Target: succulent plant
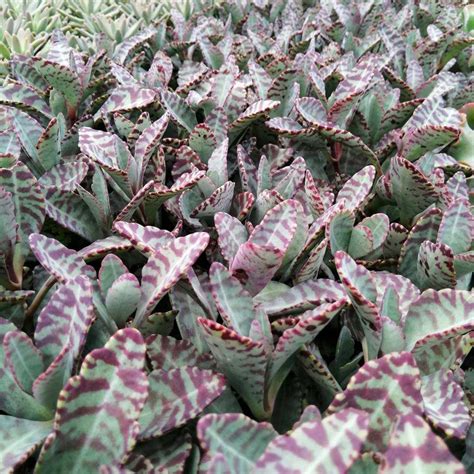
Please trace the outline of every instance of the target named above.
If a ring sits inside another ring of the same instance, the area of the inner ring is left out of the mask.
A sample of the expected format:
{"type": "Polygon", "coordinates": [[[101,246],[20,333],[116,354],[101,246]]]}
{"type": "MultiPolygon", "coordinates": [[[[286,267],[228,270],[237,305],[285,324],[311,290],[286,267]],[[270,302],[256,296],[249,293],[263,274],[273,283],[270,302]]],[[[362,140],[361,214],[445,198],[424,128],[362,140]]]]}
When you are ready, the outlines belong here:
{"type": "Polygon", "coordinates": [[[0,93],[0,381],[1,472],[194,472],[469,472],[474,464],[472,345],[474,338],[473,90],[471,9],[462,2],[264,0],[160,2],[6,2],[0,50],[6,60],[0,93]]]}

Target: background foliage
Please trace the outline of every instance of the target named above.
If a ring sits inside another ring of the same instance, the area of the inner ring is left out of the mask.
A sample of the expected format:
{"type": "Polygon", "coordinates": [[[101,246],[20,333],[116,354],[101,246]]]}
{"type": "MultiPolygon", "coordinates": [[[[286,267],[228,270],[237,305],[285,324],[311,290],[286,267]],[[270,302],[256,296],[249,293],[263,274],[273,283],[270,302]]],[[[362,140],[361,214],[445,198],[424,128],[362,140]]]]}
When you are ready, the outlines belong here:
{"type": "Polygon", "coordinates": [[[471,5],[441,1],[237,0],[226,2],[107,2],[55,0],[1,3],[0,182],[0,471],[45,473],[266,472],[471,472],[474,460],[472,344],[474,339],[474,177],[474,12],[471,5]]]}

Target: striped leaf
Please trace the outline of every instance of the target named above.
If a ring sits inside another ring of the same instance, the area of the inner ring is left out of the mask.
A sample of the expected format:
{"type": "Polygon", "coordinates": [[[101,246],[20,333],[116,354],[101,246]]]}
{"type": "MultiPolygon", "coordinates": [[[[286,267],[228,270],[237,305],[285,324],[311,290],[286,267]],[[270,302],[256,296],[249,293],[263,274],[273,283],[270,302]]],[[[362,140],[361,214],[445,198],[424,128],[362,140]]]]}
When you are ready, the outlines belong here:
{"type": "Polygon", "coordinates": [[[158,302],[187,272],[199,257],[206,247],[209,241],[209,236],[205,233],[196,233],[184,237],[178,238],[161,248],[150,257],[147,264],[142,268],[142,280],[141,284],[143,297],[138,305],[137,311],[134,322],[135,327],[139,327],[145,317],[151,313],[154,307],[158,302]]]}
{"type": "Polygon", "coordinates": [[[131,328],[118,331],[103,348],[94,350],[87,355],[82,365],[79,375],[72,377],[61,392],[54,422],[54,431],[46,440],[36,467],[37,472],[77,473],[90,472],[98,472],[101,465],[112,465],[121,461],[133,445],[137,432],[136,423],[148,394],[148,383],[143,370],[145,359],[145,345],[139,332],[131,328]],[[104,433],[108,434],[105,443],[104,433]]]}
{"type": "Polygon", "coordinates": [[[256,464],[257,471],[264,473],[281,473],[292,472],[299,474],[310,472],[340,472],[348,472],[348,469],[358,457],[368,432],[369,417],[365,412],[348,408],[321,420],[317,419],[301,423],[291,433],[275,437],[270,443],[256,464]]]}
{"type": "Polygon", "coordinates": [[[195,418],[208,405],[222,393],[225,387],[225,381],[223,376],[208,370],[202,370],[195,367],[183,367],[168,370],[158,369],[153,371],[148,375],[149,389],[149,397],[139,417],[140,429],[139,438],[143,439],[159,436],[186,423],[190,419],[195,418]]]}
{"type": "Polygon", "coordinates": [[[242,414],[228,414],[210,414],[205,416],[198,422],[197,435],[201,446],[205,453],[202,460],[199,473],[218,471],[210,471],[210,467],[218,456],[223,456],[225,461],[225,471],[230,473],[237,474],[244,472],[256,472],[256,462],[264,452],[270,442],[278,435],[269,422],[258,423],[242,414]]]}
{"type": "Polygon", "coordinates": [[[397,416],[408,414],[421,415],[423,408],[422,396],[420,391],[421,385],[420,375],[413,356],[406,352],[389,354],[379,359],[367,362],[351,379],[343,393],[337,395],[328,409],[328,413],[337,413],[349,408],[361,410],[369,414],[369,435],[364,445],[366,449],[384,450],[388,445],[391,428],[396,420],[397,416]]]}

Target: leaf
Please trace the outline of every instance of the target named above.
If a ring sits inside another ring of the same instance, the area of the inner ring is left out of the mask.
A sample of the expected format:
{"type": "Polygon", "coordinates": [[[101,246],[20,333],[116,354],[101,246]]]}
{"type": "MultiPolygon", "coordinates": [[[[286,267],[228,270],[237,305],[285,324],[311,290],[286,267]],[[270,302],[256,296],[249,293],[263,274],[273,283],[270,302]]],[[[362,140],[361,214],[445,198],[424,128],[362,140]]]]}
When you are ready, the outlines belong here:
{"type": "Polygon", "coordinates": [[[13,376],[20,387],[26,392],[31,393],[34,380],[44,371],[44,364],[42,356],[39,350],[34,346],[32,341],[25,333],[18,331],[10,331],[5,336],[3,340],[3,349],[5,353],[6,363],[13,376]]]}
{"type": "Polygon", "coordinates": [[[201,356],[192,343],[187,340],[178,340],[171,337],[156,335],[152,335],[146,339],[147,347],[147,353],[153,369],[161,369],[167,371],[175,368],[190,367],[198,366],[202,369],[201,364],[205,364],[209,362],[210,358],[209,354],[202,354],[201,356]]]}
{"type": "Polygon", "coordinates": [[[454,374],[450,371],[442,369],[432,374],[423,377],[421,391],[423,398],[425,414],[428,419],[436,429],[442,430],[448,437],[465,438],[470,426],[471,420],[468,408],[463,399],[464,393],[461,387],[454,379],[454,374]]]}
{"type": "Polygon", "coordinates": [[[43,188],[54,188],[66,191],[75,191],[76,187],[81,183],[86,176],[88,171],[88,164],[84,161],[74,161],[56,165],[43,174],[38,181],[43,188]]]}
{"type": "Polygon", "coordinates": [[[400,274],[411,279],[416,284],[418,281],[418,275],[417,264],[419,249],[420,245],[426,240],[435,242],[442,217],[442,212],[436,207],[425,212],[416,222],[412,228],[403,244],[400,252],[399,267],[400,274]]]}
{"type": "Polygon", "coordinates": [[[320,306],[303,314],[298,322],[294,327],[287,329],[279,339],[275,349],[272,354],[267,372],[267,378],[269,386],[268,393],[269,402],[271,406],[281,385],[292,368],[292,356],[298,352],[304,345],[312,341],[324,328],[331,320],[346,304],[346,300],[342,300],[332,303],[327,303],[320,306]]]}
{"type": "Polygon", "coordinates": [[[367,356],[370,358],[376,358],[380,345],[380,337],[381,324],[379,311],[376,305],[377,294],[375,282],[369,271],[364,267],[355,263],[353,259],[344,252],[340,251],[335,254],[335,264],[342,284],[345,288],[353,306],[360,319],[367,342],[367,356]]]}
{"type": "Polygon", "coordinates": [[[268,444],[278,435],[269,422],[258,423],[242,414],[227,414],[208,414],[199,421],[197,427],[197,435],[202,448],[205,453],[201,465],[200,472],[206,472],[206,465],[218,456],[224,456],[226,472],[232,473],[253,472],[256,467],[255,463],[263,453],[268,444]]]}
{"type": "Polygon", "coordinates": [[[14,247],[16,242],[18,225],[16,222],[14,202],[11,193],[6,191],[0,186],[0,253],[4,256],[12,255],[14,247]]]}
{"type": "Polygon", "coordinates": [[[19,163],[10,168],[0,168],[0,185],[6,191],[11,193],[13,200],[15,211],[15,215],[18,226],[19,241],[21,242],[22,254],[25,256],[29,254],[28,238],[32,233],[39,232],[43,224],[45,217],[45,200],[37,181],[29,170],[24,164],[19,163]]]}
{"type": "Polygon", "coordinates": [[[344,207],[348,211],[361,209],[367,199],[373,184],[375,173],[375,168],[370,165],[364,168],[352,176],[344,185],[337,195],[336,203],[341,202],[344,198],[345,202],[344,207]]]}
{"type": "MultiPolygon", "coordinates": [[[[436,346],[443,344],[445,338],[451,339],[461,334],[465,334],[474,329],[474,303],[470,292],[450,289],[443,289],[439,291],[429,289],[424,292],[412,303],[406,316],[404,330],[406,341],[406,350],[416,351],[426,346],[430,349],[425,356],[437,360],[436,346]]],[[[441,354],[440,355],[442,363],[446,361],[441,354]]]]}
{"type": "Polygon", "coordinates": [[[78,276],[83,275],[95,279],[96,274],[94,269],[85,263],[83,259],[74,251],[67,248],[58,241],[52,238],[45,237],[44,235],[32,233],[29,237],[31,249],[35,256],[43,267],[60,282],[63,283],[74,279],[78,276]]]}
{"type": "Polygon", "coordinates": [[[429,241],[425,241],[420,246],[418,258],[418,284],[421,289],[431,288],[438,289],[455,287],[456,283],[456,275],[454,265],[454,256],[452,250],[442,243],[433,243],[429,241]]]}
{"type": "Polygon", "coordinates": [[[168,114],[165,114],[154,122],[141,133],[135,144],[135,157],[137,164],[137,168],[140,172],[141,180],[143,180],[143,177],[148,161],[158,145],[159,142],[162,138],[168,126],[169,120],[168,114]]]}
{"type": "Polygon", "coordinates": [[[222,393],[225,387],[225,381],[223,376],[208,370],[201,370],[195,367],[182,367],[174,369],[166,370],[158,369],[153,371],[148,375],[149,387],[149,396],[139,418],[141,439],[159,436],[186,423],[190,419],[194,418],[208,405],[222,393]]]}
{"type": "Polygon", "coordinates": [[[33,58],[33,63],[36,70],[47,82],[51,86],[63,95],[67,103],[74,107],[76,107],[80,101],[83,93],[81,83],[78,76],[69,68],[65,66],[40,57],[33,58]]]}
{"type": "Polygon", "coordinates": [[[351,243],[355,218],[352,212],[348,210],[344,210],[344,211],[336,213],[329,222],[326,232],[329,236],[330,247],[333,255],[338,251],[347,251],[351,243]]]}
{"type": "Polygon", "coordinates": [[[176,121],[189,132],[191,132],[197,124],[197,121],[194,113],[185,102],[184,100],[175,93],[164,90],[161,93],[161,99],[165,107],[168,112],[173,118],[176,121]]]}
{"type": "Polygon", "coordinates": [[[205,218],[208,217],[212,217],[218,212],[229,212],[234,193],[235,183],[228,180],[225,184],[214,190],[214,192],[206,199],[192,210],[189,217],[205,218]]]}
{"type": "Polygon", "coordinates": [[[142,293],[143,297],[138,306],[134,322],[135,326],[139,327],[146,315],[150,314],[154,307],[158,302],[177,282],[192,266],[207,246],[209,241],[209,236],[205,233],[196,233],[187,236],[178,238],[161,248],[153,255],[149,259],[147,263],[142,270],[142,293]]]}
{"type": "Polygon", "coordinates": [[[96,121],[103,115],[115,112],[124,112],[144,107],[154,102],[156,98],[156,93],[154,90],[141,87],[139,85],[131,84],[132,85],[121,86],[113,90],[108,98],[99,110],[94,116],[94,120],[96,121]]]}
{"type": "Polygon", "coordinates": [[[27,420],[4,415],[0,415],[0,428],[3,434],[0,444],[0,468],[2,472],[11,473],[28,458],[47,436],[51,432],[52,428],[51,422],[46,422],[27,420]]]}
{"type": "Polygon", "coordinates": [[[442,440],[432,432],[428,424],[418,415],[409,413],[401,415],[396,424],[390,437],[389,446],[385,453],[380,473],[392,474],[406,472],[425,472],[448,471],[454,474],[463,474],[465,471],[461,463],[453,456],[448,448],[442,440]]]}
{"type": "Polygon", "coordinates": [[[352,377],[343,393],[337,395],[328,409],[328,413],[340,412],[348,408],[353,408],[362,410],[369,414],[369,434],[364,448],[377,451],[385,449],[389,441],[390,429],[395,421],[397,416],[406,414],[421,415],[423,404],[420,390],[421,384],[419,372],[412,354],[405,352],[387,354],[376,360],[366,362],[362,368],[352,377]]]}
{"type": "Polygon", "coordinates": [[[321,420],[317,419],[310,421],[305,421],[288,434],[278,436],[271,441],[265,451],[256,464],[257,470],[263,473],[286,472],[302,473],[311,472],[346,472],[358,456],[368,432],[368,415],[359,410],[347,409],[321,420]]]}
{"type": "Polygon", "coordinates": [[[218,241],[220,250],[226,260],[231,264],[240,245],[246,242],[248,238],[248,234],[244,225],[237,219],[226,213],[219,212],[215,214],[214,219],[215,226],[218,234],[218,241]]]}
{"type": "Polygon", "coordinates": [[[129,316],[135,311],[142,296],[142,294],[139,282],[135,275],[131,273],[125,273],[117,278],[110,287],[105,298],[105,305],[108,312],[119,326],[124,326],[129,316]]]}
{"type": "Polygon", "coordinates": [[[58,395],[72,373],[74,365],[82,350],[90,327],[95,317],[91,284],[86,278],[81,276],[58,288],[39,314],[34,336],[37,347],[41,352],[47,367],[46,371],[37,377],[32,386],[34,396],[46,406],[54,410],[58,395]]]}
{"type": "Polygon", "coordinates": [[[17,331],[17,328],[7,320],[0,318],[0,341],[2,344],[0,347],[0,410],[15,417],[41,421],[50,420],[54,414],[51,411],[43,406],[30,395],[23,391],[13,377],[7,365],[3,347],[3,340],[6,334],[11,331],[17,331]]]}
{"type": "Polygon", "coordinates": [[[219,312],[228,327],[232,329],[242,336],[249,336],[250,326],[255,317],[255,313],[252,299],[248,292],[244,290],[239,281],[221,264],[214,262],[211,266],[209,275],[210,277],[212,296],[219,312]]]}
{"type": "Polygon", "coordinates": [[[231,265],[231,271],[234,273],[238,272],[243,274],[247,282],[246,288],[253,296],[260,291],[268,284],[282,264],[284,255],[283,251],[271,245],[265,246],[258,245],[250,241],[241,245],[231,265]]]}
{"type": "Polygon", "coordinates": [[[444,244],[450,248],[455,255],[469,251],[474,232],[474,215],[470,212],[468,204],[465,199],[460,198],[452,202],[443,214],[438,233],[438,242],[444,244]]]}
{"type": "Polygon", "coordinates": [[[211,320],[198,318],[204,337],[219,367],[235,390],[239,393],[257,417],[265,416],[265,411],[263,406],[265,374],[267,363],[267,353],[263,343],[254,341],[247,337],[241,336],[235,332],[211,320]]]}
{"type": "Polygon", "coordinates": [[[392,158],[389,172],[393,196],[400,210],[401,216],[401,224],[410,223],[411,219],[432,204],[438,199],[438,192],[432,183],[420,172],[416,166],[400,156],[392,158]]]}
{"type": "Polygon", "coordinates": [[[271,293],[267,296],[261,293],[253,299],[255,303],[260,303],[267,314],[273,317],[302,312],[324,303],[328,303],[342,300],[347,298],[344,288],[341,284],[332,280],[322,279],[306,281],[298,284],[290,288],[284,285],[281,291],[278,291],[276,295],[271,293]]]}
{"type": "Polygon", "coordinates": [[[97,472],[102,464],[120,463],[134,442],[137,433],[136,422],[143,407],[148,393],[148,383],[142,369],[145,361],[145,345],[139,332],[130,328],[116,332],[103,348],[93,350],[85,358],[78,376],[72,377],[61,392],[54,422],[54,432],[48,437],[42,450],[36,468],[37,472],[52,472],[63,473],[97,472]],[[104,433],[114,433],[109,438],[104,443],[104,433]]]}
{"type": "Polygon", "coordinates": [[[174,240],[174,236],[168,231],[151,226],[143,226],[137,223],[125,222],[116,222],[114,225],[114,229],[124,237],[129,240],[134,247],[141,252],[147,255],[151,255],[158,251],[161,248],[174,240]]]}
{"type": "Polygon", "coordinates": [[[52,117],[52,111],[45,101],[38,94],[34,89],[19,83],[11,83],[2,86],[0,89],[0,104],[11,106],[15,106],[30,111],[38,112],[46,118],[51,119],[52,117]]]}

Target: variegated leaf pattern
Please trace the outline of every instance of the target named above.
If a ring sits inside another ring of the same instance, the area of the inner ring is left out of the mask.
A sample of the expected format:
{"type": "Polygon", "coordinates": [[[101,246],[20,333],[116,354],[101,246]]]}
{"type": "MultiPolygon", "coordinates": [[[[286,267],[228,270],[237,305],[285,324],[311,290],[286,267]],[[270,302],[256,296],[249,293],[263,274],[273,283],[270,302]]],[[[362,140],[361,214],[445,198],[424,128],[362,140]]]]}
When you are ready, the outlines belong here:
{"type": "Polygon", "coordinates": [[[386,473],[398,473],[414,471],[421,469],[425,471],[430,470],[434,471],[438,470],[447,471],[458,474],[462,474],[466,472],[462,464],[453,456],[444,442],[432,432],[429,426],[423,418],[416,414],[405,414],[400,416],[391,435],[388,448],[385,453],[382,465],[381,472],[386,473]]]}
{"type": "Polygon", "coordinates": [[[60,394],[54,422],[54,431],[47,439],[40,454],[37,468],[38,472],[78,472],[97,471],[101,465],[120,463],[131,447],[137,434],[137,420],[148,395],[148,381],[142,369],[145,361],[145,344],[138,331],[130,328],[117,332],[103,348],[94,350],[87,355],[82,365],[80,373],[70,379],[60,394]],[[104,432],[115,433],[104,443],[104,432]]]}
{"type": "Polygon", "coordinates": [[[369,420],[367,413],[349,408],[325,418],[321,421],[317,419],[303,422],[294,430],[290,433],[276,437],[269,444],[265,451],[256,464],[257,471],[267,473],[283,473],[291,471],[295,473],[314,472],[328,473],[333,472],[347,472],[348,469],[357,458],[367,436],[369,420]],[[345,436],[346,443],[338,443],[338,436],[345,436]]]}
{"type": "Polygon", "coordinates": [[[386,449],[389,439],[390,430],[399,415],[413,414],[422,415],[423,408],[420,373],[412,355],[407,352],[387,354],[379,359],[367,362],[351,379],[343,393],[336,395],[328,410],[329,414],[340,412],[347,408],[354,408],[369,413],[369,433],[364,447],[378,451],[386,449]]]}

